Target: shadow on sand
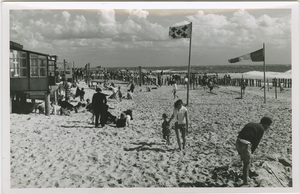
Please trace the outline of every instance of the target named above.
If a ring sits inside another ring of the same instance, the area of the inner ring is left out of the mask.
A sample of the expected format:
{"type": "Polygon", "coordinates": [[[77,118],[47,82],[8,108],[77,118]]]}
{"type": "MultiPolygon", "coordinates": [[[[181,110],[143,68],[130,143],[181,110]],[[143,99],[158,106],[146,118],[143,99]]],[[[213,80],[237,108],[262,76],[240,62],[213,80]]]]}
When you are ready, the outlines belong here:
{"type": "Polygon", "coordinates": [[[141,151],[145,151],[150,150],[148,151],[164,152],[170,152],[178,150],[176,149],[170,149],[156,148],[152,148],[153,145],[166,145],[163,143],[156,143],[140,142],[134,143],[136,142],[130,144],[138,145],[139,145],[139,146],[131,148],[124,148],[124,151],[135,151],[133,150],[141,151]]]}
{"type": "Polygon", "coordinates": [[[61,125],[61,127],[68,128],[96,128],[93,126],[89,126],[83,125],[85,126],[73,125],[61,125]]]}

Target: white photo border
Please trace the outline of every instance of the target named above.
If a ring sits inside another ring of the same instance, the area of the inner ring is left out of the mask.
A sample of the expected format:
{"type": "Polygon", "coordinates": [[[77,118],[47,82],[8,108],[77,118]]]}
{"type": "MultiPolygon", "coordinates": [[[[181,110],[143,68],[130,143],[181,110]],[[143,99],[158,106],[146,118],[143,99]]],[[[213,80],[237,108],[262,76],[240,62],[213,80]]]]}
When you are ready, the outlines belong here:
{"type": "Polygon", "coordinates": [[[2,74],[1,79],[2,93],[1,97],[2,107],[1,117],[2,131],[2,188],[4,194],[27,193],[25,194],[46,193],[52,194],[67,193],[77,194],[86,193],[299,193],[299,141],[299,88],[299,64],[299,2],[295,1],[271,2],[268,1],[264,2],[200,2],[124,2],[119,2],[2,2],[2,37],[1,41],[2,45],[2,55],[1,62],[2,74]],[[248,9],[292,9],[292,76],[293,80],[292,97],[292,103],[293,149],[293,188],[254,188],[248,189],[226,188],[150,188],[130,189],[132,188],[120,189],[101,188],[97,189],[61,189],[57,188],[45,189],[10,189],[10,126],[9,105],[10,99],[9,95],[10,91],[9,78],[9,64],[9,48],[9,28],[9,11],[26,9],[30,10],[37,9],[61,9],[65,10],[70,9],[94,9],[98,7],[102,9],[130,9],[134,8],[153,9],[175,9],[179,7],[182,9],[195,9],[198,5],[202,9],[239,9],[243,8],[248,9]]]}

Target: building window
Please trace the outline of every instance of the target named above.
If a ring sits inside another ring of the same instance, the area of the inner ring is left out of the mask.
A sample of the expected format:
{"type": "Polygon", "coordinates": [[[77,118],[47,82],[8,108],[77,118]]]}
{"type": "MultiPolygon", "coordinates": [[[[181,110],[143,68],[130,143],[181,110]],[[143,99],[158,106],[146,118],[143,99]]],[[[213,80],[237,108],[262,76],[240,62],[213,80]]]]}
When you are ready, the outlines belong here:
{"type": "Polygon", "coordinates": [[[46,77],[47,75],[47,57],[45,56],[40,55],[36,54],[30,54],[30,76],[33,77],[46,77]]]}
{"type": "Polygon", "coordinates": [[[55,76],[55,62],[53,61],[49,61],[48,68],[48,76],[55,76]]]}
{"type": "Polygon", "coordinates": [[[27,56],[26,52],[19,51],[15,50],[10,50],[10,77],[12,78],[27,77],[27,56]]]}

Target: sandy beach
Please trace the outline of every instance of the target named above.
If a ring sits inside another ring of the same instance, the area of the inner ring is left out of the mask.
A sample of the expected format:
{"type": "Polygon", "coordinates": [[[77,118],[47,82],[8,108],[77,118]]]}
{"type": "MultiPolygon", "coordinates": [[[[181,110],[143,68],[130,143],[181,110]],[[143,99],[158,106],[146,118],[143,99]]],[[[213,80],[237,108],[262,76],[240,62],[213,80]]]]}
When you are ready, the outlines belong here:
{"type": "MultiPolygon", "coordinates": [[[[171,116],[174,101],[171,86],[164,86],[153,89],[147,93],[144,85],[135,90],[133,100],[124,99],[120,102],[114,99],[109,99],[108,104],[112,109],[108,110],[115,116],[119,116],[121,112],[129,109],[133,109],[133,118],[130,127],[116,128],[114,124],[107,125],[103,128],[95,128],[90,119],[91,113],[83,109],[76,113],[72,112],[71,116],[52,115],[48,116],[36,113],[10,115],[10,178],[11,188],[90,188],[171,187],[237,187],[242,181],[242,163],[235,149],[235,142],[238,133],[247,122],[259,122],[263,116],[269,116],[274,120],[270,130],[265,134],[256,151],[250,174],[250,187],[291,187],[292,181],[292,117],[291,89],[286,90],[275,99],[274,88],[267,91],[267,103],[263,104],[263,91],[258,87],[248,87],[244,96],[240,99],[240,87],[222,87],[215,89],[210,94],[201,87],[190,91],[188,109],[190,123],[187,138],[187,148],[179,152],[174,130],[171,133],[171,145],[167,145],[162,137],[162,114],[166,113],[171,116]]],[[[91,99],[96,90],[87,87],[84,82],[80,82],[79,87],[85,88],[86,93],[85,98],[91,99]]],[[[186,87],[179,85],[179,98],[186,102],[186,87]]],[[[128,87],[123,83],[121,87],[124,95],[128,87]]],[[[78,98],[70,102],[75,104],[80,100],[78,98]]],[[[112,92],[105,89],[104,93],[109,94],[112,92]]]]}

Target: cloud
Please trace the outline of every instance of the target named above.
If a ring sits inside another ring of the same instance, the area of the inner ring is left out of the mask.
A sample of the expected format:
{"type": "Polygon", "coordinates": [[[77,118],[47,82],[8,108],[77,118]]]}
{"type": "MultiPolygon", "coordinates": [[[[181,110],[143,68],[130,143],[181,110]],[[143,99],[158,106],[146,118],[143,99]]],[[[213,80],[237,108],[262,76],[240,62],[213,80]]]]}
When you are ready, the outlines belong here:
{"type": "Polygon", "coordinates": [[[98,32],[105,37],[111,37],[119,33],[116,30],[117,26],[117,23],[115,19],[115,11],[113,10],[99,10],[98,15],[98,26],[94,26],[93,24],[94,33],[95,32],[99,31],[98,32]]]}
{"type": "Polygon", "coordinates": [[[99,18],[99,24],[102,25],[114,25],[112,24],[116,23],[115,18],[115,11],[111,9],[109,10],[99,10],[98,14],[99,18]]]}
{"type": "Polygon", "coordinates": [[[230,18],[230,22],[237,25],[237,27],[241,28],[252,29],[256,29],[258,26],[257,21],[254,16],[250,15],[246,10],[238,10],[238,11],[234,13],[232,18],[230,18]]]}
{"type": "MultiPolygon", "coordinates": [[[[141,10],[126,10],[126,11],[129,15],[127,19],[122,23],[119,23],[117,28],[118,32],[117,36],[113,37],[115,41],[131,41],[138,42],[136,41],[146,42],[151,41],[166,40],[168,37],[168,27],[164,27],[156,23],[152,23],[146,19],[149,14],[149,12],[141,10]]],[[[148,45],[148,43],[144,44],[143,42],[142,45],[148,45]]]]}
{"type": "Polygon", "coordinates": [[[69,22],[70,18],[70,16],[71,16],[69,12],[65,11],[62,12],[62,17],[64,18],[66,22],[69,22]]]}
{"type": "Polygon", "coordinates": [[[73,47],[77,46],[79,47],[90,46],[111,48],[115,46],[131,48],[130,44],[134,47],[138,46],[163,48],[172,47],[172,48],[185,46],[190,42],[186,39],[173,41],[168,36],[168,31],[170,26],[181,25],[193,22],[193,46],[198,46],[212,48],[234,46],[238,47],[256,44],[260,42],[270,42],[275,46],[282,47],[291,41],[291,21],[290,16],[284,17],[272,17],[266,14],[256,17],[252,15],[246,10],[239,10],[232,13],[232,15],[215,14],[211,13],[207,14],[203,10],[196,11],[191,11],[183,17],[171,20],[169,14],[160,14],[160,20],[153,20],[152,12],[139,9],[128,10],[124,11],[129,15],[122,15],[122,19],[116,15],[116,10],[109,9],[107,10],[96,10],[93,12],[51,10],[43,11],[23,11],[17,10],[11,11],[10,18],[10,22],[11,26],[10,31],[12,40],[16,39],[27,43],[36,48],[45,45],[61,46],[61,43],[68,44],[73,47]],[[165,25],[168,21],[169,25],[165,25]]]}
{"type": "Polygon", "coordinates": [[[146,19],[149,14],[149,12],[144,10],[138,9],[130,9],[125,11],[128,12],[130,16],[128,17],[133,18],[142,18],[146,19]]]}
{"type": "Polygon", "coordinates": [[[265,15],[263,15],[260,17],[259,17],[257,21],[258,21],[258,25],[262,27],[269,27],[273,25],[274,23],[273,19],[267,15],[263,14],[265,15]]]}
{"type": "Polygon", "coordinates": [[[254,44],[265,42],[270,42],[279,46],[286,45],[290,40],[290,32],[291,28],[290,23],[290,18],[279,18],[271,17],[265,14],[257,18],[255,17],[245,10],[238,10],[230,16],[225,17],[225,15],[213,14],[206,14],[202,11],[198,11],[196,14],[187,16],[188,19],[193,22],[193,43],[199,45],[209,47],[232,46],[238,47],[243,46],[250,46],[254,44]]]}
{"type": "Polygon", "coordinates": [[[212,14],[204,14],[204,12],[202,11],[200,11],[194,15],[187,16],[187,18],[193,22],[194,22],[199,25],[204,25],[213,27],[218,28],[222,28],[224,26],[228,25],[229,22],[227,21],[226,17],[222,15],[212,14]]]}
{"type": "Polygon", "coordinates": [[[73,24],[72,28],[71,28],[73,33],[78,34],[82,33],[84,34],[86,30],[88,30],[86,21],[85,17],[81,15],[82,16],[78,16],[78,15],[74,18],[76,19],[72,22],[73,24]]]}

